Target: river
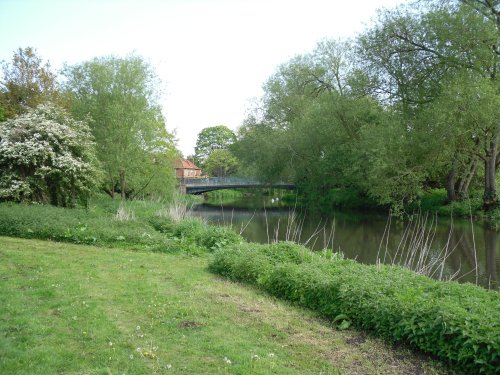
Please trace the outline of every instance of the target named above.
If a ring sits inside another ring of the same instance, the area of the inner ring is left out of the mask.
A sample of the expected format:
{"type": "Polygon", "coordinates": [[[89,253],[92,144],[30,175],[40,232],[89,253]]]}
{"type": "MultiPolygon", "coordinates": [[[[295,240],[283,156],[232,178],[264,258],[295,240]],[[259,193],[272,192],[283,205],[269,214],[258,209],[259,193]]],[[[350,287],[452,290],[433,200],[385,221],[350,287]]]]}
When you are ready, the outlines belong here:
{"type": "Polygon", "coordinates": [[[230,226],[250,242],[266,243],[278,240],[290,240],[301,243],[314,250],[322,250],[326,247],[336,252],[342,252],[344,256],[366,264],[374,264],[377,260],[389,264],[406,264],[434,278],[448,279],[452,278],[460,282],[476,283],[486,288],[498,289],[499,285],[498,276],[500,272],[500,233],[483,226],[479,223],[464,219],[438,218],[431,214],[423,214],[415,217],[413,221],[403,222],[393,219],[389,221],[387,215],[367,213],[337,211],[327,220],[305,214],[300,216],[294,209],[274,207],[266,209],[243,209],[201,204],[193,207],[192,215],[206,219],[210,223],[230,226]]]}

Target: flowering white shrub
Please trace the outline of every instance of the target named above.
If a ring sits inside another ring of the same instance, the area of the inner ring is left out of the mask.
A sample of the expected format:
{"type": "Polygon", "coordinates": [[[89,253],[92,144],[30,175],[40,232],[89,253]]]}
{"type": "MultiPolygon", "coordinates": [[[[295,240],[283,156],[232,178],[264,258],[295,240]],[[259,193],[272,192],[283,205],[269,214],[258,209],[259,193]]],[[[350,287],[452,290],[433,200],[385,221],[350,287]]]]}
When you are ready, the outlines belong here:
{"type": "Polygon", "coordinates": [[[54,205],[71,206],[78,200],[85,200],[98,183],[99,170],[93,140],[88,126],[85,122],[73,120],[64,110],[48,104],[42,104],[26,113],[4,122],[0,122],[0,200],[28,201],[49,202],[54,205]]]}

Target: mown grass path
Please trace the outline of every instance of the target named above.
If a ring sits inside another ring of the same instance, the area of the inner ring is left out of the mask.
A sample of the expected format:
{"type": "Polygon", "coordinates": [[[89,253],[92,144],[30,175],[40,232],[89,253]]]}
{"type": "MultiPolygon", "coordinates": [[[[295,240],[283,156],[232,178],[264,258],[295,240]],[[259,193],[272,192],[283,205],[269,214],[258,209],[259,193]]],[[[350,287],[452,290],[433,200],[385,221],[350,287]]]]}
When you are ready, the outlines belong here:
{"type": "Polygon", "coordinates": [[[379,340],[353,330],[338,331],[312,313],[283,303],[250,288],[218,278],[207,271],[207,257],[194,257],[91,247],[51,242],[0,237],[0,374],[319,374],[442,374],[447,372],[439,364],[403,349],[393,348],[379,340]]]}

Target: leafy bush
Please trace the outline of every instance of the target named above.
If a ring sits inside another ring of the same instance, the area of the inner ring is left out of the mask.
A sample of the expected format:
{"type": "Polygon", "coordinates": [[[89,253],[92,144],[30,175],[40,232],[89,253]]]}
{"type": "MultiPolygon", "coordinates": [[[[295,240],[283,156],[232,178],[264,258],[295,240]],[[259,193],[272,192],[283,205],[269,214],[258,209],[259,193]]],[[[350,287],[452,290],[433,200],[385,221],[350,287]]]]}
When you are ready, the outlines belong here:
{"type": "Polygon", "coordinates": [[[95,154],[94,143],[87,123],[74,120],[61,109],[48,105],[40,105],[35,109],[30,109],[26,113],[4,122],[0,128],[0,200],[27,201],[47,202],[55,205],[66,206],[73,206],[77,200],[87,200],[90,193],[98,184],[98,164],[95,154]]]}
{"type": "Polygon", "coordinates": [[[346,208],[357,209],[373,209],[377,207],[377,203],[373,200],[367,197],[360,192],[352,189],[343,189],[337,188],[335,189],[330,189],[323,199],[324,203],[330,207],[346,208]]]}
{"type": "Polygon", "coordinates": [[[259,277],[266,277],[269,270],[274,266],[283,262],[288,263],[300,264],[305,258],[309,258],[311,253],[303,247],[292,243],[281,242],[276,244],[265,245],[246,243],[242,243],[237,246],[230,247],[226,247],[216,251],[216,256],[213,262],[210,263],[209,268],[212,272],[228,277],[235,280],[256,284],[259,277]]]}
{"type": "MultiPolygon", "coordinates": [[[[448,202],[447,193],[445,189],[441,188],[439,189],[431,189],[428,191],[424,192],[420,200],[420,206],[422,210],[435,210],[442,206],[446,205],[448,202]]],[[[414,208],[418,208],[416,204],[414,208]]]]}
{"type": "Polygon", "coordinates": [[[230,245],[237,244],[243,241],[242,237],[227,227],[219,227],[211,226],[199,219],[195,218],[188,218],[177,223],[168,218],[161,218],[157,217],[150,219],[150,223],[159,231],[179,238],[188,238],[190,239],[199,246],[211,251],[230,245]]]}
{"type": "Polygon", "coordinates": [[[426,211],[436,211],[439,215],[451,217],[451,215],[461,217],[469,217],[471,213],[475,216],[482,211],[482,192],[478,191],[472,191],[469,198],[462,201],[448,202],[447,193],[445,189],[431,189],[423,194],[418,203],[414,203],[408,207],[411,210],[415,210],[420,209],[426,211]]]}
{"type": "Polygon", "coordinates": [[[362,265],[352,260],[322,257],[296,245],[283,244],[275,245],[263,245],[243,244],[232,249],[228,248],[216,251],[209,267],[212,272],[240,281],[251,283],[276,296],[312,309],[333,320],[337,317],[344,316],[356,326],[376,332],[390,341],[407,343],[471,372],[498,373],[500,369],[500,301],[498,292],[485,290],[476,286],[451,282],[439,282],[398,267],[362,265]]]}

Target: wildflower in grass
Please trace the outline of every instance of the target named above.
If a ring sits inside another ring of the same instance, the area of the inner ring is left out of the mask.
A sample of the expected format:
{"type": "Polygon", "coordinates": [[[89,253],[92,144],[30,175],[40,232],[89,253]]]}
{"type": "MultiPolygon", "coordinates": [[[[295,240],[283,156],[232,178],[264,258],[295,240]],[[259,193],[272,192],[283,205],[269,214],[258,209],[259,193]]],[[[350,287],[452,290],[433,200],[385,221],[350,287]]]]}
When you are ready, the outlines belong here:
{"type": "Polygon", "coordinates": [[[268,354],[268,357],[273,358],[275,357],[275,354],[271,352],[271,353],[268,354]]]}
{"type": "Polygon", "coordinates": [[[132,360],[134,357],[134,355],[132,354],[130,354],[129,358],[132,360]]]}
{"type": "Polygon", "coordinates": [[[110,340],[109,345],[110,347],[114,345],[113,344],[110,340]]]}
{"type": "Polygon", "coordinates": [[[168,364],[165,366],[167,370],[170,370],[172,367],[172,365],[168,364]]]}
{"type": "Polygon", "coordinates": [[[139,324],[136,328],[136,330],[140,330],[141,326],[140,328],[139,324]]]}
{"type": "Polygon", "coordinates": [[[252,360],[257,360],[261,358],[256,354],[253,354],[255,355],[252,355],[252,360]]]}
{"type": "Polygon", "coordinates": [[[231,360],[226,357],[224,357],[223,361],[224,359],[224,361],[227,365],[231,365],[232,364],[231,360]]]}

